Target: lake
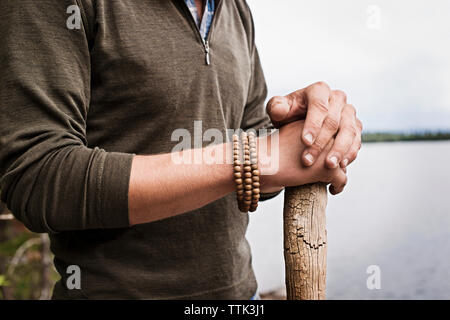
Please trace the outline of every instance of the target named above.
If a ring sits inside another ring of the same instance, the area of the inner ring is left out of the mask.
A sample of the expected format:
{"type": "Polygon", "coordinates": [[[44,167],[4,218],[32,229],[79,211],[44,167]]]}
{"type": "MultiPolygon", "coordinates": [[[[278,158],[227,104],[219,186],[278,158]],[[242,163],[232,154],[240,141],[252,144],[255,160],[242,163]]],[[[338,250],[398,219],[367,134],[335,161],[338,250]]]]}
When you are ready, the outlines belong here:
{"type": "MultiPolygon", "coordinates": [[[[350,166],[348,172],[349,182],[343,194],[329,197],[327,212],[328,247],[327,287],[327,299],[450,299],[450,141],[431,142],[400,142],[364,144],[355,163],[350,166]],[[367,268],[372,265],[380,266],[381,289],[368,290],[366,283],[368,277],[367,268]]],[[[252,247],[254,268],[258,280],[260,293],[284,287],[283,233],[282,223],[283,194],[274,199],[260,204],[260,208],[251,215],[247,236],[252,247]]]]}

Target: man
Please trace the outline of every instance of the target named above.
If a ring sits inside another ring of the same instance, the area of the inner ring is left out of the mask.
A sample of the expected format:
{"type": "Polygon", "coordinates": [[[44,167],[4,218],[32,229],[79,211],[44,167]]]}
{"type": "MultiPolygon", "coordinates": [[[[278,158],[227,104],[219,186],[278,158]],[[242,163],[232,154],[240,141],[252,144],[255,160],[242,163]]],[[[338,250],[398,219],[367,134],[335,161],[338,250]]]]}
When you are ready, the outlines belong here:
{"type": "MultiPolygon", "coordinates": [[[[257,129],[271,126],[264,108],[266,85],[254,41],[254,27],[249,8],[243,0],[198,1],[166,0],[138,1],[82,0],[4,1],[0,5],[0,26],[5,36],[0,45],[1,88],[0,163],[2,198],[16,217],[34,232],[49,232],[56,266],[62,278],[55,287],[54,298],[250,299],[256,293],[256,282],[251,266],[250,248],[244,238],[249,216],[239,212],[233,193],[233,171],[230,163],[175,164],[170,154],[177,141],[172,140],[174,131],[181,128],[193,133],[199,120],[205,129],[257,129]],[[66,286],[69,265],[78,265],[81,271],[81,288],[72,290],[66,286]],[[79,8],[81,19],[80,28],[67,28],[69,8],[79,8]]],[[[340,193],[346,184],[345,167],[354,160],[360,145],[360,124],[342,92],[330,90],[326,84],[320,82],[283,97],[274,97],[268,102],[267,111],[276,127],[280,127],[279,170],[274,174],[261,176],[261,190],[267,199],[285,186],[320,181],[331,182],[331,193],[340,193]]],[[[231,146],[225,142],[199,149],[182,151],[180,155],[190,157],[196,152],[220,154],[231,146]]]]}

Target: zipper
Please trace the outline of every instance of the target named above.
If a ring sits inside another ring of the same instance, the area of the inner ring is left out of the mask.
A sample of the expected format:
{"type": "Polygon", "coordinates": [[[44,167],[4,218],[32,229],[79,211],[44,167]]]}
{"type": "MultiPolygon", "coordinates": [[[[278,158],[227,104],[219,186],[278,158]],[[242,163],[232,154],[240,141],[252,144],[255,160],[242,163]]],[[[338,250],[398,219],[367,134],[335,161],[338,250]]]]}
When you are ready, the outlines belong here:
{"type": "Polygon", "coordinates": [[[219,15],[224,0],[219,0],[216,8],[206,40],[203,39],[200,33],[200,31],[191,13],[187,7],[183,0],[179,1],[180,2],[184,2],[179,4],[183,7],[184,12],[188,15],[188,20],[190,20],[191,25],[193,25],[197,35],[197,37],[200,41],[203,46],[205,57],[205,62],[208,67],[211,63],[210,56],[210,46],[209,46],[211,35],[217,20],[217,16],[219,15]]]}
{"type": "Polygon", "coordinates": [[[210,57],[209,42],[208,40],[204,40],[203,43],[205,51],[205,55],[206,65],[210,66],[210,57]]]}

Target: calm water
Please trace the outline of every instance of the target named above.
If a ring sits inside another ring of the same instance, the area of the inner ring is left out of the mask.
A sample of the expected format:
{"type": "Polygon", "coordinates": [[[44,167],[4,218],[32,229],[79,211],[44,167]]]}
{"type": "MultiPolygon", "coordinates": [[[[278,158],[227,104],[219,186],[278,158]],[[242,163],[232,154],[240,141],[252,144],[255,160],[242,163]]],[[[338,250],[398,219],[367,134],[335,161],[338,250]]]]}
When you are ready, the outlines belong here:
{"type": "MultiPolygon", "coordinates": [[[[327,209],[328,253],[327,293],[329,299],[450,299],[450,141],[438,142],[408,142],[367,144],[363,146],[357,161],[349,169],[349,183],[343,195],[330,196],[327,209]],[[367,275],[366,270],[369,265],[379,265],[381,272],[381,290],[369,290],[366,285],[367,275]]],[[[247,236],[252,246],[254,268],[258,279],[260,291],[264,292],[284,286],[284,273],[282,219],[283,196],[278,198],[262,204],[260,209],[252,216],[247,236]]]]}

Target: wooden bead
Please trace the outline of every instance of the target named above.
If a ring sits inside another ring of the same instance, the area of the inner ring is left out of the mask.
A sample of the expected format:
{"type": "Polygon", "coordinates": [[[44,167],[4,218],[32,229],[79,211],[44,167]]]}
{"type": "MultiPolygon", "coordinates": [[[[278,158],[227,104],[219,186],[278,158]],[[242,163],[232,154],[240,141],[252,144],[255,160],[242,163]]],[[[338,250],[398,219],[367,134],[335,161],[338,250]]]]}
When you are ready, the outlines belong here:
{"type": "Polygon", "coordinates": [[[260,197],[260,193],[259,172],[257,164],[257,152],[256,135],[252,130],[247,134],[244,130],[240,135],[240,140],[237,134],[233,134],[233,163],[237,197],[239,210],[243,212],[255,211],[260,197]]]}

